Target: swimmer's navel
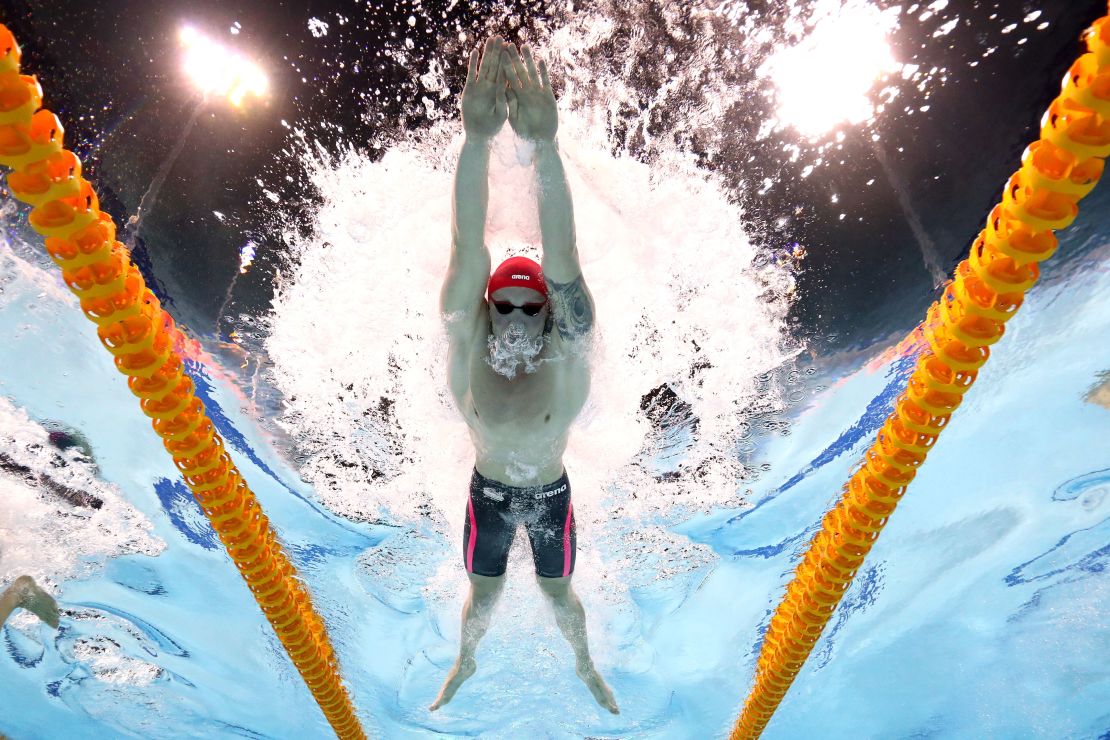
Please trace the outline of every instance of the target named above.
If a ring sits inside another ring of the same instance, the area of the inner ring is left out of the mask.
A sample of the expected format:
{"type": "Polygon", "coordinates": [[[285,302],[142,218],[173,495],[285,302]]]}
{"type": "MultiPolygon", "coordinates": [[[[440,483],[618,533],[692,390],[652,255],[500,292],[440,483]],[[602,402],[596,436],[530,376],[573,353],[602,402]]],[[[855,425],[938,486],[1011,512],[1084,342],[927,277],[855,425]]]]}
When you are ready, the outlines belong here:
{"type": "Polygon", "coordinates": [[[548,415],[545,415],[545,423],[549,422],[550,418],[550,414],[546,414],[548,415]]]}

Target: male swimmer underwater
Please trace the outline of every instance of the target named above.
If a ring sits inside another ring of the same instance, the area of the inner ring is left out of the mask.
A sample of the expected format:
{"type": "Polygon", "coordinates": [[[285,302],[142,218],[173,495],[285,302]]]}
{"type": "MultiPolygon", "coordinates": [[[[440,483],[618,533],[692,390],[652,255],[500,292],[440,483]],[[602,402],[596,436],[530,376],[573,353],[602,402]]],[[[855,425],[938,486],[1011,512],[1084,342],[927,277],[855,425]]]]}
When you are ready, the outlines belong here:
{"type": "MultiPolygon", "coordinates": [[[[55,599],[38,585],[30,575],[21,575],[0,593],[0,628],[17,608],[22,608],[35,614],[41,620],[57,630],[59,623],[59,610],[55,599]]],[[[0,472],[7,474],[27,485],[36,486],[75,506],[98,509],[102,507],[102,501],[86,491],[77,490],[59,482],[45,473],[37,472],[15,460],[6,452],[0,451],[0,472]]],[[[89,441],[79,432],[58,422],[48,421],[43,423],[49,433],[48,442],[60,454],[74,447],[87,462],[96,468],[96,464],[89,441]]],[[[56,454],[52,462],[55,467],[66,467],[66,457],[56,454]]]]}
{"type": "Polygon", "coordinates": [[[615,714],[619,712],[613,693],[597,671],[588,650],[584,608],[571,586],[576,538],[570,486],[562,460],[571,424],[585,403],[590,385],[585,347],[594,326],[594,307],[579,266],[570,194],[555,138],[558,124],[557,105],[543,60],[538,69],[528,46],[522,52],[495,35],[486,42],[480,65],[478,51],[472,51],[461,106],[465,137],[456,170],[452,254],[440,300],[449,338],[449,386],[475,445],[476,463],[470,483],[463,540],[464,563],[470,580],[470,595],[463,609],[459,656],[430,710],[444,706],[476,669],[475,650],[490,623],[493,608],[502,590],[510,546],[519,525],[523,525],[529,537],[540,589],[554,608],[557,625],[574,650],[577,673],[599,704],[615,714]],[[509,258],[494,271],[484,237],[488,200],[489,143],[508,118],[517,136],[534,143],[543,259],[542,266],[525,257],[509,258]]]}

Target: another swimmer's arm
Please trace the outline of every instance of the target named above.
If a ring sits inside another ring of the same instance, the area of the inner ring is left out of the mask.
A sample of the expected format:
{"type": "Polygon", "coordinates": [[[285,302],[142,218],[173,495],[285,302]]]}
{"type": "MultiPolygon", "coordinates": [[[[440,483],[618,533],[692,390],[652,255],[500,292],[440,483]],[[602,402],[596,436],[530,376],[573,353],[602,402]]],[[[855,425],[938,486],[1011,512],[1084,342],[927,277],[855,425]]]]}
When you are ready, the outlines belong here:
{"type": "Polygon", "coordinates": [[[39,482],[46,488],[62,499],[73,505],[87,508],[100,509],[103,503],[100,499],[84,491],[80,491],[66,486],[44,475],[39,477],[39,482]]]}
{"type": "Polygon", "coordinates": [[[0,627],[15,609],[20,608],[30,611],[51,626],[57,629],[59,624],[59,616],[57,603],[50,595],[41,590],[30,576],[24,575],[17,578],[0,596],[0,627]]]}

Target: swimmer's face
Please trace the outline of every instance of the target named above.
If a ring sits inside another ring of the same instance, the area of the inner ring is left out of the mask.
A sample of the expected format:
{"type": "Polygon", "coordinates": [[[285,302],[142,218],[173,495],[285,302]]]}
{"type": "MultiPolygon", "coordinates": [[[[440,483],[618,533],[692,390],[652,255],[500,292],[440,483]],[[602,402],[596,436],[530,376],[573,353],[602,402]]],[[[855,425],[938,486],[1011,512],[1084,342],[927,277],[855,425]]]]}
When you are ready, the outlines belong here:
{"type": "Polygon", "coordinates": [[[518,286],[500,288],[490,296],[489,309],[493,335],[498,338],[507,337],[512,335],[521,336],[533,341],[537,340],[542,336],[544,327],[548,317],[549,305],[544,295],[532,289],[518,286]],[[508,309],[508,313],[501,312],[508,309]]]}

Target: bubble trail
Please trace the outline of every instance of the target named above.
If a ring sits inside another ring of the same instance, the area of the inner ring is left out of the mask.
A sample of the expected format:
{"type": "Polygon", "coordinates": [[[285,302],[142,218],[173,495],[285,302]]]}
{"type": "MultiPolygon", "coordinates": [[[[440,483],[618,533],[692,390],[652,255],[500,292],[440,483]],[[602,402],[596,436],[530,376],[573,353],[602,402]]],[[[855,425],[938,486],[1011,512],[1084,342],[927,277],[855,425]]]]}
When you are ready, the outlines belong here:
{"type": "Polygon", "coordinates": [[[906,182],[893,168],[883,147],[878,141],[872,140],[872,148],[889,182],[922,254],[924,265],[931,275],[934,288],[940,287],[947,280],[947,276],[941,266],[939,256],[934,242],[925,229],[917,212],[910,200],[906,182]]]}
{"type": "Polygon", "coordinates": [[[182,150],[187,139],[195,125],[207,99],[203,94],[198,100],[187,122],[170,153],[163,161],[151,182],[141,198],[136,213],[127,221],[128,231],[126,243],[129,250],[133,249],[139,236],[143,218],[154,208],[161,188],[182,150]]]}

